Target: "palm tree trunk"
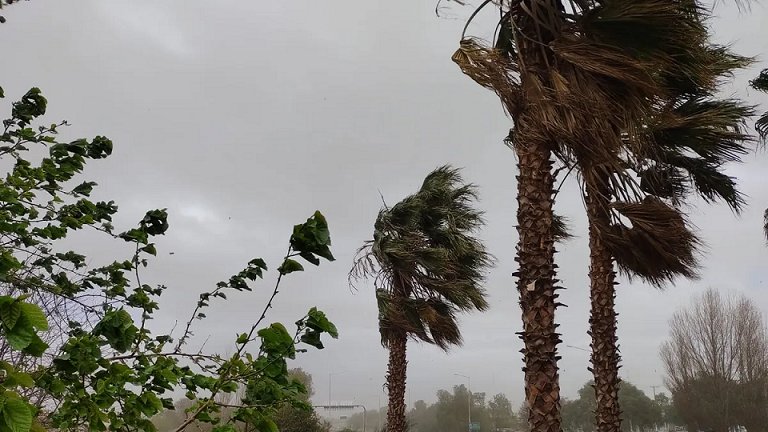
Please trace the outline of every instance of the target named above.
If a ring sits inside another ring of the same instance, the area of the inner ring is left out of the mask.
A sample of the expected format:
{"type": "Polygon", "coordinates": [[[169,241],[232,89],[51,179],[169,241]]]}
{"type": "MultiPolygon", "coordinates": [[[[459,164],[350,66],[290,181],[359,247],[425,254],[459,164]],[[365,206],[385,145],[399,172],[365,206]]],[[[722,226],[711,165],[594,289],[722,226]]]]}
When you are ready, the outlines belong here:
{"type": "Polygon", "coordinates": [[[618,396],[620,380],[618,374],[620,356],[618,350],[616,316],[614,300],[615,296],[616,277],[612,255],[600,238],[599,227],[609,226],[610,221],[607,178],[600,178],[596,184],[587,181],[585,199],[589,223],[590,268],[589,273],[590,280],[591,310],[589,333],[592,339],[592,354],[591,359],[596,399],[596,408],[595,412],[597,432],[619,432],[621,428],[621,413],[618,396]]]}
{"type": "Polygon", "coordinates": [[[388,402],[386,432],[405,432],[407,429],[406,417],[405,413],[406,409],[405,398],[407,361],[406,357],[407,335],[403,331],[389,341],[389,359],[387,377],[388,402]]]}
{"type": "Polygon", "coordinates": [[[555,251],[552,233],[553,209],[553,185],[551,153],[546,143],[533,141],[516,144],[515,149],[519,160],[517,227],[519,238],[516,260],[519,266],[517,286],[520,294],[520,305],[522,310],[523,330],[520,335],[524,343],[524,362],[526,403],[528,408],[528,423],[532,432],[561,432],[561,424],[557,345],[560,341],[554,318],[557,301],[554,256],[555,251]]]}
{"type": "Polygon", "coordinates": [[[531,432],[562,432],[557,345],[561,341],[556,331],[555,312],[557,306],[555,252],[553,230],[553,196],[554,192],[551,157],[553,146],[548,129],[551,111],[541,105],[549,103],[542,95],[551,85],[550,67],[553,63],[552,52],[545,48],[554,38],[554,32],[562,25],[561,0],[522,0],[511,4],[510,14],[516,29],[520,62],[523,66],[520,76],[524,99],[520,111],[513,114],[515,127],[514,144],[519,172],[517,179],[518,194],[517,229],[519,237],[516,260],[519,266],[517,284],[522,312],[523,330],[520,334],[523,344],[526,404],[528,409],[528,424],[531,432]]]}

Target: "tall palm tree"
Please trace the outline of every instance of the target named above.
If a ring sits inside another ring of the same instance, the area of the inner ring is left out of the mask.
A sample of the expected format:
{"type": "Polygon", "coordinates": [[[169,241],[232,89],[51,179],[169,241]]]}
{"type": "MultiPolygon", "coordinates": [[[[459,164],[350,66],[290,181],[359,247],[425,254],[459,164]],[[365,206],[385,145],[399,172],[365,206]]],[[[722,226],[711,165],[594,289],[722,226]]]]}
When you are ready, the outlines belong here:
{"type": "Polygon", "coordinates": [[[350,275],[352,281],[364,277],[373,277],[379,311],[379,327],[382,345],[390,351],[386,384],[388,389],[387,432],[404,432],[407,428],[405,415],[406,361],[406,344],[409,337],[446,349],[463,343],[456,316],[460,312],[475,310],[483,311],[488,307],[483,286],[486,271],[493,261],[482,244],[474,235],[483,224],[482,213],[473,207],[477,198],[475,186],[463,183],[459,170],[444,165],[428,175],[417,193],[407,197],[390,208],[385,206],[379,213],[374,225],[373,239],[366,242],[360,250],[350,275]]]}
{"type": "Polygon", "coordinates": [[[529,425],[533,431],[560,431],[559,394],[556,347],[559,341],[553,316],[557,303],[552,226],[552,155],[564,166],[576,168],[583,183],[591,229],[591,279],[601,281],[597,290],[593,289],[593,367],[596,377],[598,431],[613,431],[618,429],[620,412],[616,399],[618,362],[613,305],[613,262],[608,243],[628,245],[654,234],[656,239],[644,241],[650,249],[621,251],[638,266],[656,251],[679,273],[692,274],[695,239],[678,210],[659,199],[647,196],[635,179],[632,162],[653,157],[659,148],[647,126],[669,97],[669,83],[677,76],[693,86],[708,86],[711,75],[704,72],[709,66],[705,60],[718,52],[708,47],[708,34],[700,5],[694,0],[525,0],[498,3],[501,18],[492,48],[472,38],[464,38],[453,59],[473,80],[497,93],[515,125],[510,140],[518,158],[518,258],[518,286],[523,314],[526,395],[529,425]]]}
{"type": "Polygon", "coordinates": [[[652,123],[647,125],[657,149],[644,157],[636,157],[627,163],[641,179],[640,190],[648,195],[639,203],[624,203],[616,192],[608,185],[596,193],[587,186],[585,195],[589,224],[590,248],[590,287],[591,301],[590,334],[592,338],[592,363],[597,401],[596,418],[599,431],[619,431],[621,423],[618,396],[619,383],[618,370],[619,355],[616,332],[616,316],[614,305],[616,281],[614,262],[621,272],[630,277],[638,277],[660,288],[678,276],[691,278],[696,276],[698,240],[689,229],[679,206],[689,195],[697,195],[707,202],[722,200],[736,213],[740,212],[743,202],[734,179],[721,172],[725,162],[740,162],[752,140],[745,130],[746,120],[753,110],[737,101],[714,99],[703,91],[676,100],[658,112],[652,123]],[[608,208],[631,221],[631,227],[615,222],[608,208]]]}

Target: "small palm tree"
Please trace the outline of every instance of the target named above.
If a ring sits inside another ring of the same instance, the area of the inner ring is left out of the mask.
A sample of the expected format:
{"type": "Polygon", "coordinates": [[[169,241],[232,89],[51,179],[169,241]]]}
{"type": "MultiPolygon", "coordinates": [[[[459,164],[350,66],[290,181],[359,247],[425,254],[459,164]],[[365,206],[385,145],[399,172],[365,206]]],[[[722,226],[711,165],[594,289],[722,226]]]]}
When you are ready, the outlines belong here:
{"type": "Polygon", "coordinates": [[[482,213],[473,207],[477,196],[475,186],[463,183],[458,170],[444,165],[428,175],[419,191],[390,208],[385,206],[379,213],[374,225],[373,240],[367,241],[359,251],[350,275],[351,281],[365,277],[373,278],[379,310],[379,326],[382,345],[389,350],[387,381],[389,400],[387,412],[387,432],[404,432],[407,427],[405,413],[406,361],[406,344],[409,337],[447,349],[452,345],[461,345],[462,339],[457,320],[457,313],[472,310],[486,311],[488,305],[483,287],[485,273],[493,261],[481,242],[474,235],[483,224],[482,213]]]}

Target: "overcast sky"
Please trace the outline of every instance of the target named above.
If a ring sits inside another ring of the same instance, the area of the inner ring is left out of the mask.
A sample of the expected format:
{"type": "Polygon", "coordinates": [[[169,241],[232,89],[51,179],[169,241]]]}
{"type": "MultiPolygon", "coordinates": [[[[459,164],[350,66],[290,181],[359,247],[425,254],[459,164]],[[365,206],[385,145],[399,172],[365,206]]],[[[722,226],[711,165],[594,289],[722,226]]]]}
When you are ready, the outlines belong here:
{"type": "MultiPolygon", "coordinates": [[[[501,142],[511,125],[495,96],[464,77],[450,59],[470,10],[453,4],[437,19],[433,0],[360,1],[356,0],[132,0],[34,0],[3,9],[8,22],[0,26],[3,56],[0,83],[8,96],[3,106],[37,85],[49,99],[48,121],[70,120],[67,138],[104,134],[116,143],[113,157],[89,165],[88,176],[101,184],[95,197],[119,202],[122,228],[138,220],[148,208],[169,208],[171,231],[157,243],[161,252],[146,277],[169,286],[154,328],[165,331],[186,318],[199,293],[242,268],[250,258],[262,256],[275,269],[293,226],[319,209],[329,218],[336,261],[288,278],[269,319],[292,323],[313,305],[325,311],[340,329],[340,338],[294,362],[314,375],[317,403],[328,400],[329,373],[333,373],[333,401],[358,401],[375,408],[382,393],[387,357],[379,342],[374,295],[369,284],[352,293],[346,279],[355,249],[370,236],[382,194],[391,203],[415,191],[431,168],[448,163],[464,168],[465,177],[479,186],[488,224],[481,235],[499,262],[487,281],[491,310],[461,318],[465,345],[446,354],[433,347],[409,344],[408,401],[433,400],[436,390],[464,382],[455,372],[471,376],[473,391],[505,392],[517,406],[522,400],[521,343],[515,334],[521,327],[514,282],[515,157],[501,142]]],[[[648,393],[664,379],[657,349],[667,335],[666,324],[673,312],[706,287],[747,294],[768,315],[768,251],[761,236],[762,209],[768,205],[766,152],[747,157],[747,165],[731,168],[751,204],[739,218],[724,207],[693,203],[689,213],[708,246],[700,282],[681,281],[662,292],[636,282],[618,286],[619,335],[623,359],[622,376],[648,393]]],[[[562,191],[556,207],[572,220],[576,239],[562,246],[556,258],[565,287],[557,318],[563,335],[561,370],[563,395],[571,398],[587,379],[588,317],[587,245],[584,210],[578,190],[572,182],[562,191]]],[[[257,318],[276,273],[272,272],[255,292],[229,296],[229,301],[214,305],[198,329],[196,343],[208,338],[207,349],[228,352],[236,335],[257,318]]],[[[719,42],[732,43],[744,55],[768,54],[768,6],[756,4],[748,15],[721,3],[714,26],[719,42]]],[[[746,81],[768,64],[762,60],[725,92],[768,106],[767,98],[746,90],[746,81]]],[[[481,19],[471,33],[488,37],[491,28],[481,19]]],[[[89,243],[97,261],[112,252],[89,243]]]]}

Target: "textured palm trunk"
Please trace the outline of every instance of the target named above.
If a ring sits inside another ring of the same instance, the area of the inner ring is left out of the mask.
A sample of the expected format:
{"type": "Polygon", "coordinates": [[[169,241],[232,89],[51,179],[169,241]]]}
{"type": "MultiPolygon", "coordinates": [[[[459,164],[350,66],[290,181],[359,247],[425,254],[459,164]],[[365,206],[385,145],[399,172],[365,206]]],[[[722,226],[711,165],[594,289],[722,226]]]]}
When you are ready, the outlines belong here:
{"type": "Polygon", "coordinates": [[[387,415],[387,432],[404,432],[407,430],[405,397],[407,362],[406,355],[407,337],[404,332],[392,339],[389,343],[389,359],[387,375],[388,404],[387,415]]]}
{"type": "Polygon", "coordinates": [[[553,210],[553,190],[552,163],[550,159],[550,150],[542,143],[530,142],[516,145],[516,152],[519,159],[517,228],[519,239],[516,260],[519,266],[517,286],[520,294],[520,303],[522,311],[523,331],[520,335],[524,343],[525,389],[529,425],[532,432],[561,432],[561,424],[557,345],[561,341],[556,331],[555,312],[557,301],[554,256],[555,250],[552,232],[553,210]]]}
{"type": "Polygon", "coordinates": [[[511,4],[510,15],[518,34],[518,54],[521,66],[521,86],[523,92],[520,110],[512,115],[515,125],[514,146],[518,161],[517,191],[518,195],[517,228],[519,238],[516,259],[520,269],[515,273],[522,312],[523,330],[520,334],[523,344],[526,404],[528,409],[528,423],[531,432],[562,432],[561,420],[557,345],[561,342],[555,322],[555,311],[557,307],[555,252],[553,232],[553,198],[552,151],[554,147],[548,130],[551,111],[541,104],[549,103],[543,96],[546,88],[551,88],[550,67],[554,64],[551,51],[547,47],[562,24],[562,16],[556,12],[562,10],[561,0],[522,0],[511,4]]]}
{"type": "Polygon", "coordinates": [[[596,432],[619,432],[621,428],[621,414],[618,395],[620,380],[618,374],[620,357],[618,347],[615,301],[616,275],[612,255],[600,238],[598,226],[607,226],[610,222],[608,194],[609,190],[604,179],[599,179],[596,185],[587,182],[585,199],[589,223],[590,268],[589,272],[591,304],[590,327],[592,354],[591,359],[596,399],[596,432]]]}

